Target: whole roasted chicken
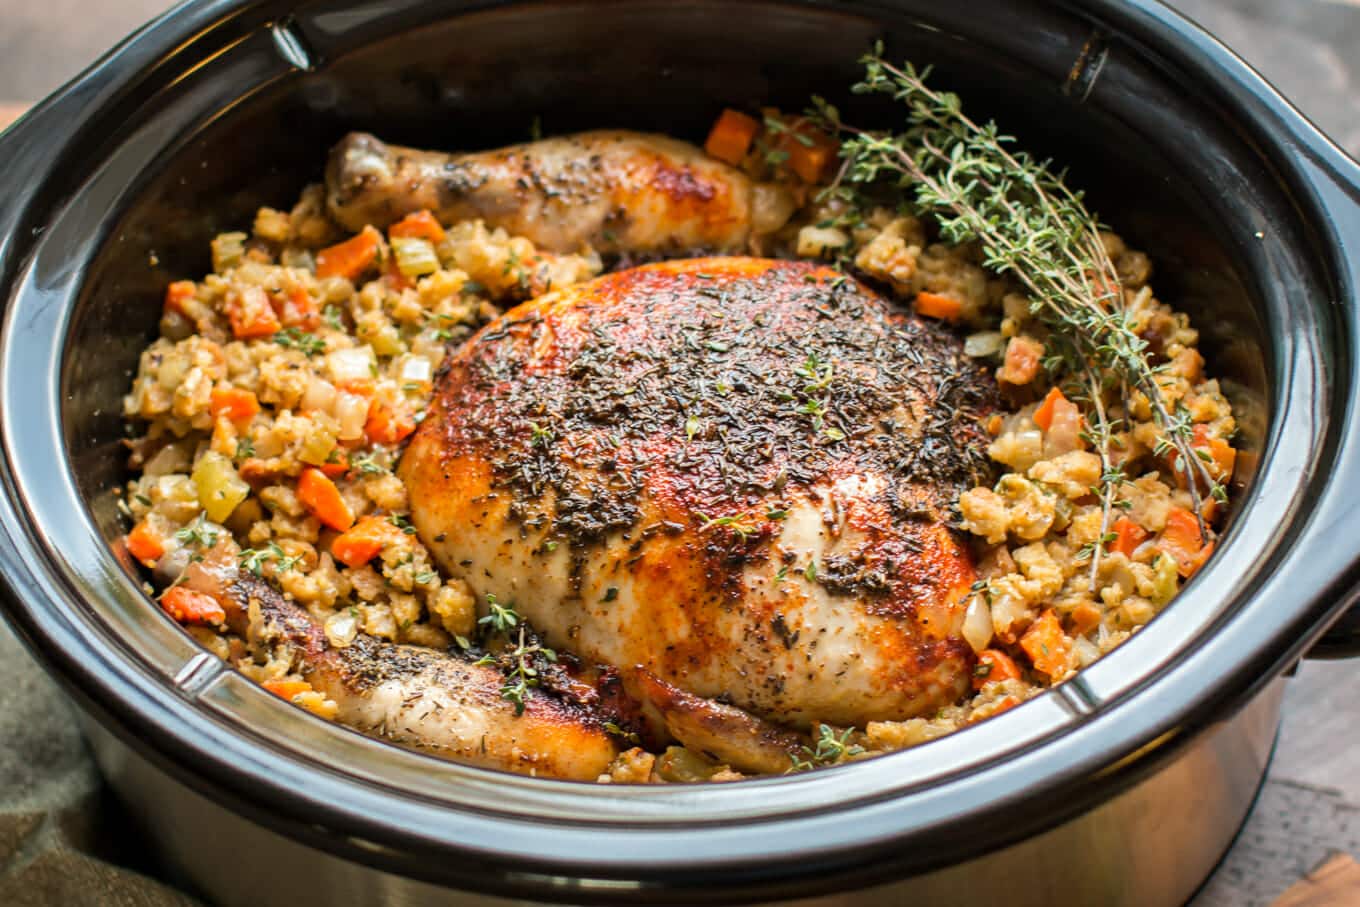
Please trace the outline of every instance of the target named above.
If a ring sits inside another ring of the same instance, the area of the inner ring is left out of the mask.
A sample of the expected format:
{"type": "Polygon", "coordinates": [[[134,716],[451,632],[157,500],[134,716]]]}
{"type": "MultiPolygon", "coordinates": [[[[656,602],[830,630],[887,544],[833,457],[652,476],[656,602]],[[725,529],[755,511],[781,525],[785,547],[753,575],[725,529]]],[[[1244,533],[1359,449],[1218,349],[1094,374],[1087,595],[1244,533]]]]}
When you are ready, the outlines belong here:
{"type": "MultiPolygon", "coordinates": [[[[676,740],[746,771],[784,771],[814,721],[846,726],[927,714],[955,700],[969,685],[974,656],[960,634],[965,596],[975,578],[969,550],[949,526],[952,502],[987,469],[979,418],[992,409],[993,385],[947,330],[907,315],[844,273],[814,264],[735,256],[675,260],[623,270],[531,300],[490,323],[451,355],[431,407],[399,464],[419,536],[449,575],[465,580],[484,603],[512,604],[540,641],[583,665],[575,699],[544,683],[521,714],[492,702],[493,676],[455,653],[416,656],[409,647],[373,644],[345,661],[318,649],[315,633],[261,589],[241,612],[253,639],[291,639],[354,723],[399,726],[402,743],[498,765],[522,764],[541,774],[590,778],[618,749],[599,729],[625,711],[656,741],[676,740]],[[466,728],[441,711],[476,704],[466,728]],[[443,684],[471,684],[470,693],[431,691],[443,684]],[[421,724],[437,700],[438,721],[421,724]],[[560,743],[578,754],[547,752],[560,743]]],[[[775,193],[680,142],[628,133],[589,133],[477,155],[441,155],[388,147],[369,136],[351,136],[334,151],[327,184],[331,213],[344,224],[384,223],[420,207],[432,207],[445,219],[476,216],[564,252],[588,243],[609,252],[651,254],[698,247],[732,254],[754,247],[788,215],[757,216],[758,197],[775,193]]]]}

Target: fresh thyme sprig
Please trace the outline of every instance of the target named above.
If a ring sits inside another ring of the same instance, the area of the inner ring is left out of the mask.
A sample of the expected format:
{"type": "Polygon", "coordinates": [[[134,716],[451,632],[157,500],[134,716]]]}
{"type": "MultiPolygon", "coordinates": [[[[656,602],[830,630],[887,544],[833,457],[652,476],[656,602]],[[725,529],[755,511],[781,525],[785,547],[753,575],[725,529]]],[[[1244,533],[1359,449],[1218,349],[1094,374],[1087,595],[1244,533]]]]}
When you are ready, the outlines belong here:
{"type": "Polygon", "coordinates": [[[478,620],[485,639],[500,635],[510,640],[512,632],[516,633],[514,646],[507,645],[498,655],[486,654],[475,663],[481,665],[497,665],[504,671],[506,679],[500,690],[501,698],[514,704],[517,716],[524,713],[529,690],[540,686],[542,662],[557,663],[557,653],[541,644],[512,605],[500,605],[493,594],[487,594],[489,613],[478,620]]]}
{"type": "Polygon", "coordinates": [[[815,767],[836,764],[848,758],[864,754],[863,748],[849,742],[854,730],[848,727],[838,734],[835,728],[827,724],[818,724],[815,746],[803,746],[801,753],[792,755],[790,771],[805,771],[815,767]]]}
{"type": "Polygon", "coordinates": [[[1142,392],[1164,439],[1158,450],[1184,475],[1202,533],[1209,534],[1203,518],[1203,492],[1222,500],[1226,495],[1194,448],[1191,422],[1183,408],[1169,406],[1131,314],[1125,307],[1119,275],[1101,239],[1099,222],[1086,208],[1081,195],[1065,185],[1065,174],[1015,148],[1013,137],[1002,135],[994,123],[980,124],[964,115],[959,96],[927,87],[930,70],[887,63],[881,43],[862,59],[866,77],[851,89],[857,94],[885,94],[908,106],[908,129],[899,133],[872,132],[843,122],[836,108],[817,97],[810,113],[822,128],[843,136],[842,165],[826,196],[859,203],[854,186],[885,186],[910,194],[921,212],[934,216],[946,242],[979,241],[989,270],[1013,275],[1029,291],[1031,310],[1065,344],[1063,362],[1077,381],[1089,389],[1088,438],[1101,456],[1102,474],[1099,492],[1103,511],[1099,543],[1092,548],[1091,583],[1093,589],[1124,474],[1111,451],[1114,431],[1103,400],[1106,388],[1115,383],[1142,392]]]}

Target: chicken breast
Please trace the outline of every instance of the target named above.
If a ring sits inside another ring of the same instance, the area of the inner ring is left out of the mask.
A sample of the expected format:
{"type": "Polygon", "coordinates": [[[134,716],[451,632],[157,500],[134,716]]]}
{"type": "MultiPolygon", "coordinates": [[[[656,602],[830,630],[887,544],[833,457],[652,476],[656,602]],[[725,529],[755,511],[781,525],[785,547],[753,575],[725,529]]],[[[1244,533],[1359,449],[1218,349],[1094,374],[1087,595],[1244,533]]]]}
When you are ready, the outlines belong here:
{"type": "Polygon", "coordinates": [[[754,183],[739,170],[708,157],[697,147],[665,136],[624,131],[595,131],[537,141],[487,152],[451,154],[391,146],[366,133],[351,133],[332,150],[326,176],[328,210],[337,221],[354,232],[369,224],[384,226],[412,211],[429,208],[443,223],[477,219],[529,239],[539,248],[562,253],[576,252],[588,245],[599,252],[641,254],[744,251],[753,238],[776,231],[792,215],[793,202],[781,187],[754,183]]]}
{"type": "Polygon", "coordinates": [[[431,409],[399,465],[419,535],[447,572],[517,608],[551,644],[596,662],[642,671],[684,693],[729,703],[763,718],[801,728],[816,720],[844,726],[916,716],[944,706],[966,690],[974,656],[959,634],[966,594],[975,577],[969,551],[947,523],[954,500],[987,469],[979,418],[991,409],[994,387],[948,331],[901,313],[852,278],[817,265],[746,258],[671,261],[616,273],[527,302],[487,326],[452,356],[431,409]]]}
{"type": "Polygon", "coordinates": [[[258,660],[283,660],[337,705],[336,721],[395,743],[472,764],[544,777],[595,781],[620,751],[606,724],[620,720],[602,708],[601,698],[589,685],[561,676],[562,691],[551,689],[552,678],[544,677],[544,687],[526,690],[522,711],[503,695],[507,679],[500,668],[463,655],[414,646],[390,644],[361,633],[345,648],[330,645],[320,625],[301,607],[285,599],[271,584],[236,569],[233,557],[214,567],[212,558],[190,569],[190,584],[222,601],[230,628],[242,638],[258,660]]]}

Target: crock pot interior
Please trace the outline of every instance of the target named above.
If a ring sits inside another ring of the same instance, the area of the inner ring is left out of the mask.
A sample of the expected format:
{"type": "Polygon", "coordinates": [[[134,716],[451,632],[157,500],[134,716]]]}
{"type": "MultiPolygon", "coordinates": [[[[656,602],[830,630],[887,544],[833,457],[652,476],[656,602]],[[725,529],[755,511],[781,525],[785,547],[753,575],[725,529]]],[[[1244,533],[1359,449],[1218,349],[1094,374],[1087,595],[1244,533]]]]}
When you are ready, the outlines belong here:
{"type": "MultiPolygon", "coordinates": [[[[858,75],[857,57],[877,38],[886,38],[889,55],[937,64],[937,83],[957,90],[977,117],[994,117],[1029,148],[1060,161],[1106,222],[1155,261],[1158,296],[1192,314],[1212,371],[1224,378],[1239,415],[1243,450],[1237,485],[1249,489],[1266,435],[1286,316],[1265,302],[1260,282],[1284,267],[1256,239],[1264,218],[1285,209],[1275,180],[1225,118],[1136,47],[1094,41],[1090,23],[1046,4],[997,2],[943,9],[936,3],[832,4],[651,0],[647,2],[468,4],[456,16],[443,4],[303,4],[292,17],[241,23],[239,39],[177,80],[130,100],[87,146],[89,181],[62,216],[73,247],[90,252],[63,265],[82,269],[60,365],[61,423],[71,468],[94,532],[110,545],[126,530],[114,493],[125,479],[121,401],[143,347],[153,338],[165,284],[209,271],[208,241],[219,230],[248,228],[257,205],[287,207],[306,183],[319,180],[326,151],[348,129],[366,129],[392,141],[449,149],[481,148],[527,138],[536,117],[546,134],[598,126],[654,129],[698,141],[723,106],[802,108],[811,93],[827,95],[857,121],[895,125],[901,112],[848,97],[845,89],[858,75]]],[[[137,572],[124,561],[125,578],[104,577],[107,594],[89,604],[124,621],[121,642],[137,657],[178,682],[195,671],[190,643],[148,600],[134,602],[126,592],[137,572]]],[[[246,727],[276,723],[299,748],[333,732],[234,678],[217,688],[214,708],[246,727]]],[[[1018,746],[1072,722],[1080,707],[1043,697],[1019,709],[1023,722],[1005,716],[964,733],[984,751],[1018,746]]],[[[1135,684],[1169,655],[1129,645],[1109,692],[1135,684]]],[[[1201,607],[1182,611],[1183,639],[1222,615],[1222,602],[1201,597],[1201,607]]],[[[372,757],[370,776],[415,757],[357,738],[354,747],[372,757]]],[[[943,756],[939,772],[957,767],[961,744],[924,747],[943,756]]],[[[930,764],[928,754],[892,756],[903,766],[930,764]]],[[[505,790],[487,782],[486,796],[505,799],[505,790]]],[[[821,783],[811,776],[796,780],[811,791],[821,783]]]]}
{"type": "MultiPolygon", "coordinates": [[[[1217,163],[1212,149],[1176,142],[1175,153],[1070,90],[999,51],[905,18],[889,30],[855,14],[774,3],[532,4],[477,12],[429,25],[408,23],[311,71],[264,86],[243,86],[240,102],[173,142],[150,171],[127,174],[136,189],[102,227],[106,240],[90,264],[74,315],[63,370],[63,418],[76,476],[103,535],[113,541],[124,529],[110,492],[124,480],[120,399],[135,369],[137,353],[154,337],[164,285],[209,271],[208,241],[218,230],[247,229],[259,204],[288,207],[306,183],[319,180],[327,148],[349,129],[367,129],[391,141],[435,148],[474,149],[527,139],[535,119],[546,134],[609,126],[656,130],[701,142],[707,127],[722,106],[804,108],[814,92],[828,96],[861,121],[894,126],[898,110],[849,100],[845,89],[858,75],[857,57],[877,38],[887,36],[892,55],[937,64],[937,84],[959,91],[975,116],[993,117],[1037,153],[1060,161],[1106,223],[1155,260],[1158,297],[1188,311],[1202,332],[1211,370],[1231,383],[1246,449],[1259,449],[1265,425],[1270,339],[1248,289],[1240,250],[1222,224],[1232,200],[1202,196],[1203,172],[1217,163]]],[[[1071,51],[1071,36],[1049,34],[1048,54],[1071,51]]],[[[295,26],[278,34],[305,55],[305,34],[295,26]]],[[[1185,127],[1167,115],[1167,129],[1185,127]]]]}

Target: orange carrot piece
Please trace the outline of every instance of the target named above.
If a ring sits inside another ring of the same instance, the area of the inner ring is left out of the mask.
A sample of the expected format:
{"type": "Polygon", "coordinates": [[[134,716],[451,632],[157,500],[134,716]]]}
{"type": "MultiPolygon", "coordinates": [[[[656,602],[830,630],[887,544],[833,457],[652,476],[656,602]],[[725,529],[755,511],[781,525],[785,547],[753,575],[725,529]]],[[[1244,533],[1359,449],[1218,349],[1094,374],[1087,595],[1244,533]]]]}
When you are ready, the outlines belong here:
{"type": "Polygon", "coordinates": [[[996,649],[987,649],[978,654],[978,663],[974,670],[972,683],[975,690],[980,690],[988,683],[1021,678],[1020,670],[1012,658],[1003,651],[996,649]]]}
{"type": "Polygon", "coordinates": [[[390,237],[410,237],[427,239],[434,244],[443,241],[446,237],[445,231],[433,214],[427,208],[409,214],[389,227],[388,232],[390,237]]]}
{"type": "Polygon", "coordinates": [[[728,108],[723,111],[715,122],[705,142],[704,149],[709,156],[734,166],[740,164],[747,154],[760,128],[760,123],[755,119],[739,111],[728,108]]]}
{"type": "Polygon", "coordinates": [[[271,300],[279,319],[284,326],[301,328],[305,330],[313,330],[320,325],[319,307],[306,290],[296,286],[287,296],[275,297],[271,300]]]}
{"type": "Polygon", "coordinates": [[[962,302],[952,297],[933,293],[926,291],[920,291],[916,298],[916,314],[923,316],[953,322],[957,321],[961,316],[963,307],[962,302]]]}
{"type": "Polygon", "coordinates": [[[365,431],[369,439],[374,443],[385,445],[393,445],[399,443],[414,432],[416,425],[413,417],[403,409],[378,399],[371,402],[365,427],[365,431]]]}
{"type": "Polygon", "coordinates": [[[126,538],[126,545],[128,550],[135,558],[148,567],[153,566],[164,553],[165,547],[162,539],[149,524],[145,519],[135,525],[126,538]]]}
{"type": "Polygon", "coordinates": [[[166,591],[160,598],[160,607],[178,623],[189,624],[221,625],[225,620],[225,611],[215,598],[210,595],[190,589],[184,586],[174,586],[166,591]]]}
{"type": "Polygon", "coordinates": [[[1149,533],[1134,521],[1126,517],[1120,517],[1113,523],[1112,530],[1117,537],[1109,547],[1109,551],[1121,553],[1131,559],[1136,548],[1148,538],[1149,533]]]}
{"type": "Polygon", "coordinates": [[[1055,411],[1060,401],[1064,403],[1068,402],[1060,390],[1055,387],[1050,390],[1033,415],[1033,420],[1041,430],[1048,431],[1053,421],[1055,411]]]}
{"type": "Polygon", "coordinates": [[[381,245],[382,238],[376,229],[369,224],[358,234],[349,239],[318,252],[316,258],[316,274],[320,279],[335,276],[343,277],[353,281],[364,273],[376,262],[381,245]]]}
{"type": "Polygon", "coordinates": [[[392,256],[383,271],[383,277],[393,288],[399,291],[416,287],[416,281],[402,273],[394,256],[392,256]]]}
{"type": "Polygon", "coordinates": [[[331,552],[335,558],[350,567],[357,567],[367,563],[380,554],[385,546],[400,539],[403,533],[385,518],[377,516],[366,516],[350,529],[338,536],[332,541],[331,552]]]}
{"type": "Polygon", "coordinates": [[[214,419],[224,416],[234,424],[246,423],[262,410],[255,394],[248,390],[231,387],[216,387],[210,393],[210,412],[214,419]]]}
{"type": "Polygon", "coordinates": [[[837,156],[838,144],[805,118],[780,118],[776,112],[767,110],[767,116],[783,123],[784,128],[777,130],[772,144],[774,149],[787,155],[785,167],[806,183],[816,184],[828,175],[837,156]]]}
{"type": "Polygon", "coordinates": [[[1177,562],[1178,572],[1184,577],[1190,577],[1202,566],[1212,549],[1212,544],[1206,545],[1198,520],[1192,512],[1183,508],[1172,508],[1167,515],[1166,526],[1158,543],[1159,549],[1171,556],[1177,562]]]}
{"type": "Polygon", "coordinates": [[[323,524],[342,532],[348,530],[354,523],[353,512],[340,493],[334,482],[318,469],[309,466],[301,474],[298,481],[297,492],[299,499],[323,524]]]}
{"type": "Polygon", "coordinates": [[[1068,669],[1070,657],[1070,643],[1062,630],[1061,624],[1053,609],[1045,610],[1042,616],[1033,623],[1020,640],[1021,647],[1026,653],[1036,669],[1054,679],[1063,675],[1068,669]]]}
{"type": "Polygon", "coordinates": [[[1237,452],[1232,446],[1220,438],[1210,436],[1206,425],[1196,423],[1192,432],[1194,448],[1208,453],[1211,459],[1211,470],[1219,481],[1229,481],[1235,469],[1237,452]]]}
{"type": "Polygon", "coordinates": [[[229,294],[226,304],[226,311],[236,339],[252,339],[270,336],[279,331],[281,325],[266,292],[260,287],[249,286],[229,294]]]}
{"type": "Polygon", "coordinates": [[[1084,636],[1101,624],[1102,614],[1099,608],[1089,603],[1082,603],[1072,610],[1069,616],[1074,636],[1084,636]]]}
{"type": "Polygon", "coordinates": [[[997,372],[998,380],[1019,386],[1029,383],[1037,376],[1044,350],[1043,346],[1038,341],[1023,335],[1012,337],[1007,346],[1002,367],[997,372]]]}
{"type": "Polygon", "coordinates": [[[193,281],[183,280],[173,282],[167,286],[164,301],[164,311],[186,315],[184,304],[195,296],[196,286],[193,281]]]}
{"type": "Polygon", "coordinates": [[[335,478],[345,475],[350,469],[350,464],[347,455],[337,449],[332,455],[334,462],[325,462],[317,467],[326,477],[335,478]]]}
{"type": "Polygon", "coordinates": [[[291,680],[267,680],[260,683],[263,688],[285,700],[291,702],[294,697],[300,694],[313,691],[313,687],[307,681],[291,680]]]}

